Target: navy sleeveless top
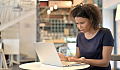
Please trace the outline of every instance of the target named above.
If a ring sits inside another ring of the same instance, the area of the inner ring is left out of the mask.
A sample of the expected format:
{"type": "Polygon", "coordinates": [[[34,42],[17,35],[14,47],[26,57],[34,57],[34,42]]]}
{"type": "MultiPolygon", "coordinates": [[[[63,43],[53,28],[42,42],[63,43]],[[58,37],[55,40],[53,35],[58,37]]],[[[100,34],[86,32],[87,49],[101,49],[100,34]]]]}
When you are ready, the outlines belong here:
{"type": "MultiPolygon", "coordinates": [[[[113,38],[110,30],[106,28],[100,28],[100,29],[96,35],[91,39],[86,39],[84,33],[80,32],[80,34],[79,32],[77,38],[77,42],[76,46],[79,47],[80,53],[80,57],[85,57],[87,59],[102,59],[102,52],[103,46],[112,46],[113,48],[114,44],[114,39],[113,38]]],[[[92,65],[88,68],[83,70],[111,70],[110,62],[108,67],[102,67],[92,66],[92,65]]]]}

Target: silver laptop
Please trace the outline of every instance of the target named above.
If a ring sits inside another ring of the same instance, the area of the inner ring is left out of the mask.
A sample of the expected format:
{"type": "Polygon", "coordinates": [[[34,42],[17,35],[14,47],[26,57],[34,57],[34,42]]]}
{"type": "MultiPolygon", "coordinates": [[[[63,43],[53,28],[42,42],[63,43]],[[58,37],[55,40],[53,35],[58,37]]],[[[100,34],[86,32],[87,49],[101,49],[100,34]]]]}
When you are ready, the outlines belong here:
{"type": "Polygon", "coordinates": [[[54,43],[45,43],[41,42],[38,42],[34,43],[35,50],[40,60],[40,62],[42,62],[44,64],[50,65],[64,67],[69,66],[73,66],[76,65],[74,66],[78,65],[82,65],[79,63],[73,62],[69,62],[61,61],[58,54],[54,45],[54,43]]]}

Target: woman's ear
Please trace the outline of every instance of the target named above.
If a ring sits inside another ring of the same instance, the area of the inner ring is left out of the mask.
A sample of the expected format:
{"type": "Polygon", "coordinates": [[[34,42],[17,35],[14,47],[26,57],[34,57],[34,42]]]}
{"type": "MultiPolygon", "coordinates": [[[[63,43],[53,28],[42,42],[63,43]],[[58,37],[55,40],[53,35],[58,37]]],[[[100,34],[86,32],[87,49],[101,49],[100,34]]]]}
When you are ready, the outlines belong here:
{"type": "Polygon", "coordinates": [[[94,28],[94,24],[92,23],[94,23],[93,20],[89,19],[90,21],[91,26],[94,28]]]}
{"type": "Polygon", "coordinates": [[[93,20],[89,19],[91,24],[93,23],[93,20]]]}

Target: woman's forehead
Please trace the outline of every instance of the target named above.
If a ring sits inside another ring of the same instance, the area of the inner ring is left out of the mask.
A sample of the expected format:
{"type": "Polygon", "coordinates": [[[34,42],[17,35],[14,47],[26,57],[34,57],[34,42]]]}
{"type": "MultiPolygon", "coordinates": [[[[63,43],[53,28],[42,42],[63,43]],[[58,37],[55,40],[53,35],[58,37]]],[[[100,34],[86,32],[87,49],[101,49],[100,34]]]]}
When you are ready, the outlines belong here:
{"type": "Polygon", "coordinates": [[[75,21],[81,21],[88,20],[88,18],[79,17],[75,17],[75,21]]]}

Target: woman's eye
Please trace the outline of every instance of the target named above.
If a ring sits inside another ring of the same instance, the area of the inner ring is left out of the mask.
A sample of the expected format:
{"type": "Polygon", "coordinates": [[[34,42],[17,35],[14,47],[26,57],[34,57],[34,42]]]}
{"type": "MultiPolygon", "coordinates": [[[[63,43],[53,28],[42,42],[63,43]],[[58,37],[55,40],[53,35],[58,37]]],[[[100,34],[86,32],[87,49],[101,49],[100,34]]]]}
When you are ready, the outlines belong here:
{"type": "Polygon", "coordinates": [[[84,22],[81,22],[81,24],[84,24],[84,22]]]}
{"type": "Polygon", "coordinates": [[[76,23],[76,25],[79,24],[84,24],[84,22],[79,22],[81,23],[76,23]]]}
{"type": "Polygon", "coordinates": [[[77,22],[76,24],[78,24],[77,22]]]}

